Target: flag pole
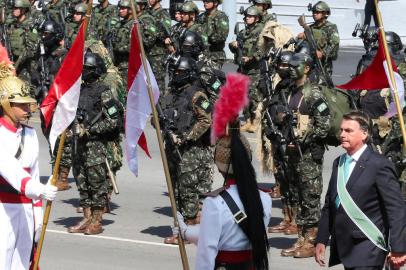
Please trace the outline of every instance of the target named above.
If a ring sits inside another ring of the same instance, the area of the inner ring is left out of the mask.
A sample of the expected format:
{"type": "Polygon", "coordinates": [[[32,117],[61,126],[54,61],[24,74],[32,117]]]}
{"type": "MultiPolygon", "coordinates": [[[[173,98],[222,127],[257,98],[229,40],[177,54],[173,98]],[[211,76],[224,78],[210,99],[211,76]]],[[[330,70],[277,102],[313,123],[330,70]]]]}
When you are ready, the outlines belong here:
{"type": "MultiPolygon", "coordinates": [[[[33,270],[37,270],[38,268],[42,249],[46,231],[48,223],[52,205],[52,201],[47,201],[43,219],[43,223],[40,238],[37,247],[34,259],[34,263],[33,270]]],[[[64,147],[66,135],[66,129],[60,137],[57,154],[55,162],[53,169],[53,172],[51,180],[51,184],[55,186],[59,172],[60,163],[64,147]]],[[[89,0],[88,6],[84,21],[84,25],[85,35],[86,36],[89,19],[91,16],[93,0],[89,0]]]]}
{"type": "Polygon", "coordinates": [[[384,30],[382,17],[381,13],[379,9],[378,0],[374,0],[376,13],[378,20],[379,29],[382,39],[382,43],[383,43],[386,61],[392,86],[393,86],[394,96],[395,102],[401,129],[403,141],[403,150],[406,151],[406,132],[405,128],[403,115],[402,112],[403,108],[401,108],[401,103],[400,103],[398,91],[394,75],[394,73],[392,65],[392,60],[389,52],[388,47],[386,40],[386,35],[384,30]]]}
{"type": "MultiPolygon", "coordinates": [[[[131,2],[131,7],[135,22],[134,26],[137,26],[136,30],[139,42],[141,53],[141,58],[145,74],[146,74],[148,94],[149,96],[153,119],[154,124],[158,140],[160,152],[162,160],[168,191],[171,205],[172,213],[174,220],[174,226],[179,227],[177,216],[177,211],[174,193],[170,174],[166,154],[164,148],[163,142],[157,111],[155,106],[150,77],[147,65],[146,57],[141,34],[138,27],[138,17],[134,2],[133,0],[131,2]]],[[[186,251],[184,241],[182,237],[181,233],[179,233],[179,249],[183,266],[183,270],[190,270],[186,251]]]]}

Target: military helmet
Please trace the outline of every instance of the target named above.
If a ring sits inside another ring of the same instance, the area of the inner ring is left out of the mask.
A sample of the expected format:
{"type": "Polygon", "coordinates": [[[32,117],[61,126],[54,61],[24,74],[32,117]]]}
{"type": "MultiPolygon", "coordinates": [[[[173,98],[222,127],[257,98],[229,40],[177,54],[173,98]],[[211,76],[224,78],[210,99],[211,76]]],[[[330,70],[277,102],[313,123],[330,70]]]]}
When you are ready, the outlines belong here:
{"type": "Polygon", "coordinates": [[[278,65],[283,64],[289,64],[289,63],[292,58],[294,53],[291,51],[283,51],[279,56],[279,58],[277,60],[278,65]]]}
{"type": "Polygon", "coordinates": [[[313,66],[313,60],[308,54],[302,53],[294,53],[292,57],[289,62],[289,69],[290,77],[294,80],[300,79],[304,75],[305,67],[306,66],[310,67],[311,70],[313,66]]]}
{"type": "Polygon", "coordinates": [[[182,10],[180,10],[184,13],[194,13],[198,14],[199,12],[199,10],[197,6],[194,2],[190,1],[186,1],[182,6],[182,10]]]}
{"type": "Polygon", "coordinates": [[[251,1],[255,4],[268,4],[270,9],[271,7],[272,9],[272,0],[253,0],[251,1]]]}
{"type": "Polygon", "coordinates": [[[83,70],[82,79],[86,82],[90,83],[96,81],[102,75],[106,73],[107,69],[104,61],[100,55],[96,53],[94,53],[90,50],[88,49],[85,54],[84,59],[83,70]]]}
{"type": "Polygon", "coordinates": [[[197,33],[192,31],[186,30],[180,37],[180,51],[183,57],[184,56],[189,56],[195,59],[197,59],[200,54],[205,50],[205,44],[204,46],[203,38],[197,33]]]}
{"type": "Polygon", "coordinates": [[[181,12],[182,10],[183,3],[176,3],[174,6],[174,11],[177,12],[181,12]]]}
{"type": "Polygon", "coordinates": [[[388,46],[390,46],[394,52],[398,52],[398,51],[402,50],[403,46],[401,39],[399,35],[392,31],[388,31],[386,32],[385,33],[386,39],[388,46]]]}
{"type": "Polygon", "coordinates": [[[148,3],[148,1],[146,0],[136,0],[136,3],[139,4],[143,4],[147,5],[148,3]]]}
{"type": "Polygon", "coordinates": [[[59,44],[57,43],[64,39],[64,32],[62,26],[56,22],[52,20],[47,20],[43,22],[42,22],[39,28],[40,34],[41,32],[41,37],[43,41],[45,46],[49,47],[59,44]]]}
{"type": "Polygon", "coordinates": [[[244,12],[244,16],[253,16],[262,17],[262,13],[260,9],[258,7],[254,6],[251,6],[247,8],[244,12]]]}
{"type": "Polygon", "coordinates": [[[218,2],[220,4],[224,3],[223,2],[223,0],[203,0],[203,2],[218,2]]]}
{"type": "MultiPolygon", "coordinates": [[[[131,4],[130,0],[120,0],[118,3],[118,7],[121,8],[119,7],[124,8],[131,8],[131,4]]],[[[137,2],[138,4],[138,1],[137,2]]]]}
{"type": "Polygon", "coordinates": [[[13,7],[16,8],[30,8],[31,6],[31,5],[30,1],[26,0],[15,0],[13,4],[13,7]]]}
{"type": "Polygon", "coordinates": [[[313,5],[312,10],[313,13],[317,11],[320,12],[326,12],[327,15],[330,15],[331,13],[331,12],[330,8],[326,2],[322,1],[318,1],[317,3],[313,5]]]}
{"type": "Polygon", "coordinates": [[[85,14],[87,11],[88,5],[84,3],[80,3],[76,5],[75,5],[74,9],[75,13],[81,13],[85,14]]]}
{"type": "Polygon", "coordinates": [[[176,87],[180,87],[193,82],[198,79],[198,70],[196,61],[189,57],[180,57],[180,59],[176,62],[176,66],[173,69],[174,73],[172,77],[172,80],[171,85],[176,87]]]}

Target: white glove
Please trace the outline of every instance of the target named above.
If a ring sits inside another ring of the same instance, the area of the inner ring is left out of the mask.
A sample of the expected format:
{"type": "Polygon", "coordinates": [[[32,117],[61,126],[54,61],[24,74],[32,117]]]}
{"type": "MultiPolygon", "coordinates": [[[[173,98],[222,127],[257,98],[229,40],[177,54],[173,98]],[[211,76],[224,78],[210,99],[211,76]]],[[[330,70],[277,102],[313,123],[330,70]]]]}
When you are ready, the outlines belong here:
{"type": "Polygon", "coordinates": [[[25,196],[31,199],[37,200],[41,198],[41,196],[43,193],[45,185],[44,185],[41,183],[30,179],[27,183],[25,189],[25,196]]]}
{"type": "Polygon", "coordinates": [[[49,182],[44,186],[44,187],[42,195],[42,198],[49,201],[53,201],[56,197],[57,193],[57,187],[53,185],[49,182]]]}
{"type": "Polygon", "coordinates": [[[42,224],[38,225],[40,226],[36,226],[34,234],[34,239],[35,243],[39,243],[37,242],[39,241],[42,230],[42,224]]]}

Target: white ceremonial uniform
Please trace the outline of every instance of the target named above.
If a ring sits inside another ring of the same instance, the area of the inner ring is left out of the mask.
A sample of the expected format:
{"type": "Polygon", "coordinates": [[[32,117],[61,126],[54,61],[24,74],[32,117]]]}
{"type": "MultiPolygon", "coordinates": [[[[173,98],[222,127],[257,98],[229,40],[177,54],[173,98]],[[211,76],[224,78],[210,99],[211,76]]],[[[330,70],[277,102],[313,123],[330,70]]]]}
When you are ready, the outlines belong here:
{"type": "MultiPolygon", "coordinates": [[[[248,239],[240,227],[235,221],[231,211],[226,203],[221,196],[220,196],[206,198],[203,203],[203,208],[201,216],[200,230],[198,240],[198,246],[195,270],[213,270],[215,266],[215,260],[219,250],[231,251],[251,250],[251,245],[248,239]]],[[[270,220],[271,214],[272,201],[269,195],[264,192],[260,191],[260,195],[264,211],[264,218],[265,230],[270,220]]],[[[227,190],[240,209],[244,211],[244,208],[238,194],[238,191],[236,185],[231,185],[227,190]]]]}
{"type": "Polygon", "coordinates": [[[29,268],[34,239],[34,233],[42,224],[43,213],[42,212],[42,203],[39,192],[33,192],[34,185],[38,191],[39,183],[40,185],[38,162],[38,139],[34,128],[25,127],[24,146],[19,159],[15,157],[21,141],[23,128],[16,128],[4,120],[4,118],[0,118],[0,141],[1,145],[0,160],[0,270],[24,270],[29,268]],[[31,199],[25,195],[30,194],[31,199]]]}

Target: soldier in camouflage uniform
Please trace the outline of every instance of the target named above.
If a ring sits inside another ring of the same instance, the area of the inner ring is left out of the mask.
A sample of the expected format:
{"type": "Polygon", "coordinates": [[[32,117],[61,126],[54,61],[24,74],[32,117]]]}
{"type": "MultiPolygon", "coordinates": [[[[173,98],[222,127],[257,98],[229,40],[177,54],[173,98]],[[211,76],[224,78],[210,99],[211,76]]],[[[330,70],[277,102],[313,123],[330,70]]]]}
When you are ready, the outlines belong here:
{"type": "Polygon", "coordinates": [[[206,30],[203,25],[200,24],[197,19],[198,19],[199,10],[197,6],[194,2],[190,1],[186,1],[182,6],[182,19],[183,27],[190,31],[196,32],[197,33],[202,36],[205,45],[207,46],[208,44],[208,38],[206,30]]]}
{"type": "Polygon", "coordinates": [[[93,8],[92,26],[94,28],[96,39],[102,40],[106,47],[108,47],[110,42],[108,39],[110,33],[115,26],[116,20],[112,20],[118,16],[117,8],[114,4],[110,4],[108,0],[99,1],[99,4],[93,8]],[[113,22],[113,25],[110,23],[113,22]]]}
{"type": "MultiPolygon", "coordinates": [[[[87,4],[81,3],[75,5],[74,9],[74,13],[72,15],[71,21],[65,25],[67,35],[65,41],[66,41],[65,46],[68,50],[71,47],[78,33],[81,24],[85,18],[86,12],[88,7],[87,4]]],[[[91,33],[89,32],[89,34],[93,34],[91,33]]]]}
{"type": "Polygon", "coordinates": [[[156,34],[157,35],[156,44],[149,50],[148,55],[148,59],[150,62],[152,70],[154,74],[160,90],[162,97],[165,92],[166,83],[165,82],[165,78],[166,72],[164,63],[167,57],[169,51],[167,47],[168,39],[170,40],[170,35],[171,21],[170,16],[167,10],[163,9],[161,5],[161,0],[147,0],[150,6],[149,11],[150,15],[155,18],[158,30],[156,34]]]}
{"type": "MultiPolygon", "coordinates": [[[[198,79],[197,68],[195,61],[191,58],[181,57],[177,64],[173,69],[174,73],[171,83],[171,93],[165,96],[162,102],[163,106],[163,112],[168,122],[172,122],[173,126],[170,132],[166,137],[170,136],[180,153],[180,158],[174,150],[169,147],[170,142],[166,140],[166,149],[172,181],[174,182],[175,194],[178,209],[185,218],[187,224],[195,224],[199,222],[199,198],[202,194],[210,191],[213,177],[213,158],[208,136],[211,123],[211,106],[207,96],[203,93],[205,91],[192,83],[198,79]],[[200,182],[204,181],[205,185],[200,182]]],[[[177,244],[177,235],[165,239],[165,243],[172,244],[177,244]]]]}
{"type": "Polygon", "coordinates": [[[117,135],[119,118],[118,113],[119,109],[117,104],[118,102],[114,97],[110,89],[100,81],[100,77],[106,72],[106,68],[101,57],[97,54],[87,51],[84,58],[84,67],[82,75],[83,83],[81,87],[81,91],[76,119],[72,128],[72,135],[75,143],[77,143],[77,151],[74,155],[73,164],[73,172],[78,188],[80,196],[80,205],[83,209],[84,218],[76,225],[68,228],[68,232],[73,233],[98,234],[103,231],[101,222],[102,218],[103,210],[107,202],[108,186],[106,165],[105,161],[107,156],[106,141],[117,135]]]}
{"type": "Polygon", "coordinates": [[[268,13],[268,9],[271,9],[272,7],[272,1],[270,0],[252,0],[253,4],[261,10],[262,10],[262,17],[261,21],[264,25],[265,24],[269,21],[276,21],[276,17],[275,14],[271,13],[268,13]]]}
{"type": "Polygon", "coordinates": [[[34,55],[37,48],[38,34],[36,29],[32,29],[33,21],[30,16],[29,12],[31,5],[28,0],[15,0],[13,7],[12,14],[15,19],[8,29],[8,35],[10,40],[12,55],[12,59],[15,63],[17,75],[28,83],[30,82],[30,72],[34,64],[34,55]]]}
{"type": "Polygon", "coordinates": [[[246,28],[239,33],[237,37],[238,41],[234,41],[229,44],[229,48],[235,55],[235,59],[239,66],[238,71],[251,77],[251,82],[249,92],[249,105],[243,112],[246,122],[246,124],[242,127],[242,131],[254,132],[259,121],[256,116],[256,111],[259,103],[263,100],[263,96],[261,92],[258,88],[258,84],[260,75],[259,64],[263,54],[257,45],[258,40],[263,28],[263,24],[260,23],[262,14],[261,10],[254,6],[251,6],[246,9],[244,13],[244,20],[246,24],[246,28]]]}
{"type": "Polygon", "coordinates": [[[203,0],[204,6],[206,11],[200,14],[198,18],[198,22],[203,25],[204,29],[206,29],[208,40],[208,45],[209,43],[207,54],[208,58],[215,63],[217,69],[221,69],[226,59],[224,49],[229,30],[229,20],[227,15],[223,12],[218,9],[218,5],[222,3],[222,0],[203,0]]]}
{"type": "MultiPolygon", "coordinates": [[[[290,203],[293,209],[298,207],[296,220],[297,226],[293,223],[285,230],[285,234],[293,234],[297,232],[299,237],[292,247],[282,250],[282,256],[293,256],[297,258],[304,258],[314,256],[315,251],[314,247],[314,243],[317,233],[317,228],[320,217],[320,199],[322,191],[322,173],[323,157],[325,149],[323,140],[328,134],[330,127],[330,112],[321,89],[318,85],[310,83],[307,77],[313,64],[312,59],[308,55],[301,53],[295,53],[289,63],[289,72],[290,78],[296,82],[288,88],[289,94],[287,99],[288,103],[286,116],[282,115],[283,128],[288,130],[286,153],[287,159],[287,179],[289,179],[290,203]]],[[[297,213],[293,212],[293,219],[297,213]]]]}
{"type": "Polygon", "coordinates": [[[65,0],[51,0],[46,6],[46,8],[50,17],[51,18],[59,24],[63,24],[67,15],[68,10],[65,0]]]}
{"type": "Polygon", "coordinates": [[[171,35],[170,40],[165,41],[169,48],[170,53],[175,53],[177,48],[179,47],[179,38],[181,34],[183,28],[182,17],[182,9],[183,3],[176,3],[175,8],[175,12],[174,16],[176,23],[171,27],[170,32],[171,35]]]}
{"type": "MultiPolygon", "coordinates": [[[[331,12],[329,7],[324,1],[318,1],[312,8],[313,18],[315,22],[310,27],[317,45],[318,49],[316,53],[318,58],[320,59],[325,71],[331,76],[333,72],[333,61],[337,59],[338,56],[339,44],[340,39],[337,27],[334,23],[329,22],[327,19],[331,12]]],[[[298,37],[301,39],[305,39],[304,33],[300,33],[298,37]]]]}

